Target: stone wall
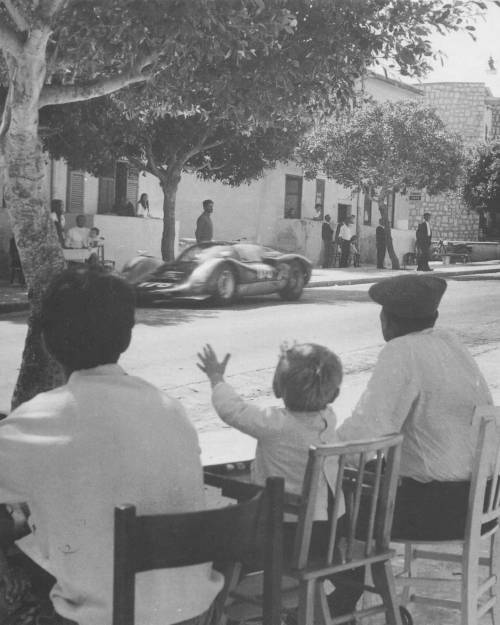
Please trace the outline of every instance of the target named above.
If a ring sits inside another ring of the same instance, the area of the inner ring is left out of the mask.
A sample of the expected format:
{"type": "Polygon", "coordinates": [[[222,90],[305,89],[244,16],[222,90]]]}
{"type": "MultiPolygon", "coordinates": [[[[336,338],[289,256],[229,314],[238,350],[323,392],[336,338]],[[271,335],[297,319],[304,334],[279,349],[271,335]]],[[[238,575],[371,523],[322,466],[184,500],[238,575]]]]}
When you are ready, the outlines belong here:
{"type": "MultiPolygon", "coordinates": [[[[466,147],[470,148],[484,141],[486,137],[486,126],[490,134],[496,126],[497,120],[490,104],[492,95],[483,83],[465,83],[429,83],[423,85],[424,104],[435,109],[450,131],[460,134],[466,147]]],[[[456,191],[436,196],[430,196],[421,191],[420,199],[410,199],[408,226],[410,230],[415,230],[425,211],[431,213],[432,217],[431,221],[434,239],[474,241],[478,239],[479,229],[479,217],[475,212],[469,211],[456,191]]],[[[418,193],[412,197],[418,197],[418,193]]]]}
{"type": "Polygon", "coordinates": [[[473,241],[478,240],[479,226],[479,215],[468,209],[458,196],[458,193],[451,193],[434,196],[430,196],[422,192],[420,200],[410,200],[409,219],[409,229],[415,231],[425,212],[431,213],[431,223],[433,239],[473,241]]]}
{"type": "Polygon", "coordinates": [[[492,98],[488,100],[488,105],[491,111],[491,128],[490,139],[494,139],[499,140],[500,138],[500,98],[492,98]]]}

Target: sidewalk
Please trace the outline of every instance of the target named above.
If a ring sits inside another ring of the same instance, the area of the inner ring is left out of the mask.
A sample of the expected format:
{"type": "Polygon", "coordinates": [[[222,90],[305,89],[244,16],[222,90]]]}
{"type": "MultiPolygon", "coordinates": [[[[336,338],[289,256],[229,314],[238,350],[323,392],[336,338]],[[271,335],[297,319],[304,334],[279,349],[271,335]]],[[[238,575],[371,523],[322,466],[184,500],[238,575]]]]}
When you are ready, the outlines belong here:
{"type": "MultiPolygon", "coordinates": [[[[416,272],[414,267],[403,270],[393,270],[389,269],[379,270],[373,265],[367,265],[357,268],[332,268],[326,269],[314,268],[307,288],[360,284],[375,282],[385,278],[406,273],[416,272]]],[[[445,266],[440,262],[432,262],[431,266],[435,269],[433,275],[448,277],[500,273],[500,260],[462,264],[449,265],[445,266]]],[[[6,281],[0,281],[0,314],[26,310],[29,308],[26,288],[17,284],[12,285],[6,281]]]]}

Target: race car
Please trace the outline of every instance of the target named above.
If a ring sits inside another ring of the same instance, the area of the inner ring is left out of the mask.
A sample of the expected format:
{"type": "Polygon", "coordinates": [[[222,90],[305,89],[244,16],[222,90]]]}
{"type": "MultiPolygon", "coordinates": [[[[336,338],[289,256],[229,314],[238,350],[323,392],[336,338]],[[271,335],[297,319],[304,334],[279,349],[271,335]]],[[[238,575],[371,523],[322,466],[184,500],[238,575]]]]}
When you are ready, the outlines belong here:
{"type": "Polygon", "coordinates": [[[156,304],[175,299],[210,299],[220,304],[230,304],[238,297],[243,296],[276,293],[285,300],[298,300],[311,275],[312,264],[306,257],[293,253],[283,253],[271,248],[249,243],[221,241],[210,241],[189,246],[172,262],[166,262],[150,257],[136,257],[126,264],[122,271],[122,276],[135,286],[138,304],[156,304]]]}

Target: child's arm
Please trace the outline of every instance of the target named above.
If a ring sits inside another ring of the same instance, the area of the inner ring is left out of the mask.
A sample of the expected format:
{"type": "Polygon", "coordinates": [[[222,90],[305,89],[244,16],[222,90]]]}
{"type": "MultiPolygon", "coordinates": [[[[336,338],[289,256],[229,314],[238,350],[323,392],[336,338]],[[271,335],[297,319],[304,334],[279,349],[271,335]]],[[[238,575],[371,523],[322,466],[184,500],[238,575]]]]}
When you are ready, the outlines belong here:
{"type": "Polygon", "coordinates": [[[230,354],[226,355],[222,362],[219,362],[211,346],[207,344],[198,356],[201,362],[197,366],[205,372],[211,383],[213,389],[212,396],[212,402],[217,413],[224,422],[249,435],[259,439],[264,437],[268,437],[279,432],[283,424],[284,416],[281,410],[274,408],[263,409],[252,403],[245,402],[235,391],[231,386],[224,381],[224,374],[230,354]]]}

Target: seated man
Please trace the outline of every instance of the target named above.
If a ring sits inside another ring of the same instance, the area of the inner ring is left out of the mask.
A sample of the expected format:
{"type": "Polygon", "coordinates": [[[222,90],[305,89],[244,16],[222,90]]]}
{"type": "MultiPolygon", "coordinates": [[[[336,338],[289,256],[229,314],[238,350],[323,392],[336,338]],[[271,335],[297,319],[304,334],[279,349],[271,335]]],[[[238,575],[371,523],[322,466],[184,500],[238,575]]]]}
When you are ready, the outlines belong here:
{"type": "Polygon", "coordinates": [[[472,357],[456,337],[447,331],[434,327],[438,316],[438,306],[447,286],[445,280],[437,277],[411,275],[393,277],[374,284],[369,290],[370,297],[382,306],[380,317],[383,335],[388,344],[382,349],[367,387],[351,416],[339,428],[338,435],[343,440],[372,437],[399,431],[404,434],[401,465],[401,481],[397,493],[392,537],[420,540],[441,540],[463,538],[467,511],[469,484],[476,445],[477,429],[471,424],[475,407],[492,403],[492,398],[484,378],[472,357]]]}
{"type": "Polygon", "coordinates": [[[79,249],[88,247],[88,243],[90,231],[89,228],[85,227],[85,219],[84,215],[78,215],[76,218],[76,225],[68,230],[65,241],[66,247],[79,249]]]}
{"type": "MultiPolygon", "coordinates": [[[[114,506],[128,502],[136,504],[139,514],[189,511],[204,508],[204,486],[197,435],[180,404],[140,378],[129,375],[116,363],[129,344],[134,323],[134,297],[132,288],[121,279],[98,268],[83,266],[75,270],[66,270],[52,281],[42,305],[42,331],[46,347],[63,368],[67,376],[66,385],[37,396],[19,407],[0,423],[0,502],[26,501],[29,505],[31,534],[18,541],[19,548],[54,578],[50,596],[55,613],[43,622],[49,625],[71,623],[82,625],[111,624],[112,607],[114,506]]],[[[199,615],[206,612],[222,585],[222,577],[207,564],[141,573],[136,580],[136,622],[140,625],[163,625],[182,622],[197,623],[199,615]]]]}

